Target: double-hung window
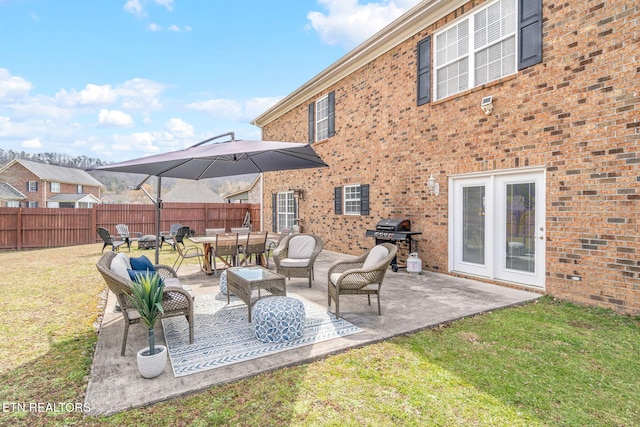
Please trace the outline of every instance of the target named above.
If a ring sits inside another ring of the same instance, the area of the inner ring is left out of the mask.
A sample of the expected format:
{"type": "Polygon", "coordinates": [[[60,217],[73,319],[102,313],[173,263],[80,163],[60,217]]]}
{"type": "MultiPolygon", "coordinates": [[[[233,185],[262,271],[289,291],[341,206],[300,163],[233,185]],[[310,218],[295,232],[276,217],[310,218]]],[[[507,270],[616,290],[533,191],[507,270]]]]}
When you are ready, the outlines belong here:
{"type": "MultiPolygon", "coordinates": [[[[542,61],[542,0],[496,0],[470,13],[433,35],[433,75],[434,99],[439,100],[504,77],[542,61]]],[[[431,83],[430,79],[431,35],[419,42],[417,47],[418,65],[418,106],[430,101],[431,83]]]]}
{"type": "Polygon", "coordinates": [[[83,194],[83,185],[78,184],[77,187],[77,194],[83,194]]]}
{"type": "Polygon", "coordinates": [[[440,99],[509,75],[516,72],[516,49],[517,9],[516,0],[499,0],[479,10],[453,25],[435,35],[435,58],[436,98],[440,99]]]}
{"type": "Polygon", "coordinates": [[[36,181],[28,181],[27,184],[27,191],[30,192],[37,192],[38,190],[38,182],[36,181]]]}
{"type": "Polygon", "coordinates": [[[311,143],[327,139],[335,135],[335,92],[333,91],[309,104],[308,109],[308,142],[311,143]]]}
{"type": "Polygon", "coordinates": [[[50,185],[50,191],[53,193],[60,193],[60,183],[56,182],[51,182],[50,185]]]}
{"type": "Polygon", "coordinates": [[[348,185],[340,186],[334,188],[334,208],[335,214],[354,215],[369,215],[369,184],[350,184],[348,185]]]}

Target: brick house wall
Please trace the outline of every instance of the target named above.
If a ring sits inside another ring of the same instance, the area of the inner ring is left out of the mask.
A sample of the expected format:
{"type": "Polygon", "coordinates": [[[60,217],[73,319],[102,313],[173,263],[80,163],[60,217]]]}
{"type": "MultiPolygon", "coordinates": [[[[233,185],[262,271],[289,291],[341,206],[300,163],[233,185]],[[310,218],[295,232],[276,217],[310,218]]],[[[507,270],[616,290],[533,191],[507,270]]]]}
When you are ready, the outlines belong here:
{"type": "Polygon", "coordinates": [[[264,222],[271,225],[271,194],[294,186],[305,190],[307,198],[298,205],[304,231],[321,235],[328,250],[359,255],[374,243],[363,234],[381,218],[402,217],[412,220],[412,229],[422,231],[417,244],[426,269],[448,273],[449,177],[456,174],[535,167],[543,167],[546,181],[546,267],[545,292],[574,302],[610,308],[622,313],[640,315],[640,206],[640,123],[638,119],[638,96],[640,77],[640,6],[629,1],[573,0],[559,3],[543,0],[543,61],[503,79],[418,107],[416,101],[416,43],[484,2],[471,1],[262,127],[263,139],[307,142],[307,105],[331,91],[335,92],[335,136],[313,144],[316,151],[329,164],[330,168],[264,174],[264,222]],[[333,203],[333,187],[356,183],[370,184],[370,214],[366,216],[335,215],[333,203]],[[482,97],[493,95],[494,112],[487,116],[479,109],[482,97]],[[427,180],[432,173],[441,187],[437,198],[427,193],[427,180]]]}
{"type": "MultiPolygon", "coordinates": [[[[48,198],[61,193],[68,194],[77,194],[77,184],[60,183],[60,193],[51,193],[50,182],[41,180],[40,178],[20,163],[15,163],[2,172],[2,180],[10,184],[20,191],[24,193],[28,202],[37,202],[39,207],[47,207],[46,202],[48,198]],[[34,192],[28,191],[26,183],[30,181],[38,181],[38,189],[34,192]]],[[[91,194],[100,199],[100,188],[93,186],[83,185],[82,194],[91,194]]]]}

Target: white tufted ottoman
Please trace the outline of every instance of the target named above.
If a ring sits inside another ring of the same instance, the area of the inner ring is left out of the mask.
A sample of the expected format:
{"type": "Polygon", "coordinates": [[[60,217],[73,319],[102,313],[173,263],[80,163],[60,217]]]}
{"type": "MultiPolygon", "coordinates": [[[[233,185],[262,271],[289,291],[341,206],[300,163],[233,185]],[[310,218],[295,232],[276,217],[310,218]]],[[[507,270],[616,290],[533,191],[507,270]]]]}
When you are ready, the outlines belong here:
{"type": "Polygon", "coordinates": [[[258,300],[255,304],[253,309],[252,322],[257,340],[266,343],[272,343],[292,341],[301,337],[304,326],[305,312],[303,303],[299,300],[294,298],[283,296],[275,296],[258,300]]]}

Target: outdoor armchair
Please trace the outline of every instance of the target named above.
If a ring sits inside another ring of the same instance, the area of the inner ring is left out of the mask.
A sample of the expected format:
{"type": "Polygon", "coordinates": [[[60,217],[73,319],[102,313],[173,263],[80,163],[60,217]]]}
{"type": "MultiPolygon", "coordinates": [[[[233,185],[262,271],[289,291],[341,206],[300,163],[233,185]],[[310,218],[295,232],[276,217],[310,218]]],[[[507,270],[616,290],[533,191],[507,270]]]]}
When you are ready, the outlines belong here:
{"type": "MultiPolygon", "coordinates": [[[[121,355],[125,354],[129,326],[136,323],[140,323],[140,315],[135,309],[129,297],[132,293],[132,282],[128,276],[127,266],[128,256],[124,253],[116,253],[111,251],[102,255],[96,265],[110,290],[116,296],[125,324],[121,355]]],[[[154,265],[155,270],[165,283],[162,306],[164,311],[162,318],[178,316],[185,316],[189,324],[189,335],[190,343],[193,343],[193,297],[189,290],[181,285],[174,270],[170,267],[165,265],[154,265]]]]}
{"type": "Polygon", "coordinates": [[[363,294],[367,295],[369,305],[371,305],[370,297],[372,293],[377,296],[378,304],[378,314],[381,315],[380,296],[380,291],[382,283],[390,264],[391,260],[396,256],[397,248],[394,244],[388,243],[377,245],[366,253],[357,258],[346,261],[340,261],[333,264],[328,271],[328,304],[330,307],[332,298],[336,305],[336,317],[339,317],[339,303],[340,295],[354,295],[363,294]]]}
{"type": "Polygon", "coordinates": [[[175,251],[176,247],[176,243],[182,243],[182,241],[177,242],[176,235],[178,231],[183,225],[179,223],[175,223],[170,226],[170,230],[167,232],[165,231],[161,232],[161,237],[164,239],[163,242],[169,244],[175,251]]]}
{"type": "Polygon", "coordinates": [[[97,227],[97,232],[100,237],[104,241],[103,247],[101,252],[103,252],[106,247],[110,245],[112,247],[112,251],[117,251],[122,244],[127,244],[127,240],[124,240],[110,234],[110,232],[106,229],[101,227],[97,227]]]}
{"type": "Polygon", "coordinates": [[[285,236],[279,245],[273,252],[274,261],[276,265],[277,272],[289,278],[294,277],[309,278],[309,287],[311,287],[314,276],[314,264],[317,257],[323,248],[323,242],[321,238],[312,234],[296,234],[285,236]]]}
{"type": "Polygon", "coordinates": [[[130,251],[131,242],[139,240],[143,236],[142,232],[130,232],[127,224],[116,224],[116,230],[120,239],[125,240],[130,251]]]}

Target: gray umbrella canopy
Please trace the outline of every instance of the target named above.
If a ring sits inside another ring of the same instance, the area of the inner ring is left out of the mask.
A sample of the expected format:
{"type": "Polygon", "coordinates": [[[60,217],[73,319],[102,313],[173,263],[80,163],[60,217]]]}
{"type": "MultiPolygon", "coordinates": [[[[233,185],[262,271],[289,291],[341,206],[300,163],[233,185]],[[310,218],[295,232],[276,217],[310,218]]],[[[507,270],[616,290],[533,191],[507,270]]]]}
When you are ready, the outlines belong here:
{"type": "Polygon", "coordinates": [[[157,197],[154,201],[156,208],[156,247],[155,260],[157,265],[159,257],[160,212],[162,204],[160,195],[161,177],[167,177],[198,180],[203,179],[275,171],[324,167],[328,166],[318,155],[309,144],[287,142],[246,140],[236,140],[233,133],[227,133],[206,140],[185,149],[145,157],[94,168],[91,170],[98,170],[142,174],[148,175],[144,181],[135,188],[139,188],[151,176],[158,176],[157,197]],[[213,141],[227,136],[231,140],[215,142],[213,141]]]}
{"type": "Polygon", "coordinates": [[[185,149],[98,167],[94,170],[101,170],[143,174],[161,177],[168,177],[199,180],[203,179],[284,170],[299,169],[323,167],[327,165],[317,154],[309,144],[269,141],[235,140],[232,132],[212,138],[185,149]],[[206,144],[224,136],[230,136],[232,140],[206,144]]]}

